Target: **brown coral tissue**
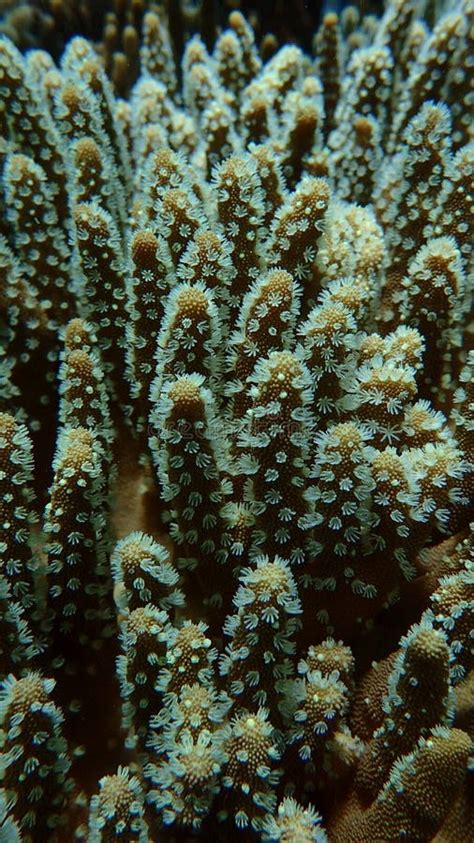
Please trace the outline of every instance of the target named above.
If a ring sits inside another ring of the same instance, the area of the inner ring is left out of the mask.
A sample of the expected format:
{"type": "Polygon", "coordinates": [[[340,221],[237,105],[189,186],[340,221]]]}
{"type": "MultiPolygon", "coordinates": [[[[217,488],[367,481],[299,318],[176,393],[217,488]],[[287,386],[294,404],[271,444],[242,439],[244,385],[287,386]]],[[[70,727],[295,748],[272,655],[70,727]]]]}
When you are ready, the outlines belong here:
{"type": "Polygon", "coordinates": [[[58,58],[39,48],[23,52],[5,35],[0,44],[0,843],[260,843],[466,843],[474,838],[474,538],[473,112],[474,0],[460,0],[443,11],[411,0],[390,0],[382,17],[363,16],[355,6],[323,16],[310,52],[265,36],[258,44],[252,22],[235,8],[212,40],[182,29],[184,51],[178,61],[172,4],[116,3],[128,49],[119,78],[102,45],[75,32],[58,58]]]}

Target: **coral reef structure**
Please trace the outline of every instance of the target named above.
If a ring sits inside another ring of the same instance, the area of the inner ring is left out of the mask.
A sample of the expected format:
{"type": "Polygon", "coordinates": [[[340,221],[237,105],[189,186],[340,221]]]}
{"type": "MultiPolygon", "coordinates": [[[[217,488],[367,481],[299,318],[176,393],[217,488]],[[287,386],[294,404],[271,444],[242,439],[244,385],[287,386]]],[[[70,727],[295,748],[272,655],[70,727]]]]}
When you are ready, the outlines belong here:
{"type": "Polygon", "coordinates": [[[176,60],[180,60],[186,38],[198,31],[210,48],[215,36],[218,23],[218,8],[214,0],[122,0],[32,0],[21,2],[14,0],[0,0],[0,32],[6,34],[22,49],[34,47],[46,49],[58,61],[68,40],[75,35],[82,35],[93,42],[114,85],[115,90],[121,95],[127,95],[140,72],[140,35],[144,14],[151,11],[167,15],[169,35],[176,60]]]}
{"type": "Polygon", "coordinates": [[[472,74],[474,4],[461,0],[430,27],[410,0],[390,0],[383,17],[361,23],[354,10],[325,16],[314,38],[314,56],[293,45],[257,50],[252,26],[237,10],[210,49],[198,35],[188,39],[179,65],[165,10],[141,10],[129,96],[120,97],[93,40],[73,36],[58,61],[38,48],[23,55],[9,38],[0,39],[0,512],[0,840],[46,843],[73,841],[261,841],[265,843],[456,843],[474,838],[473,764],[474,443],[472,74]]]}

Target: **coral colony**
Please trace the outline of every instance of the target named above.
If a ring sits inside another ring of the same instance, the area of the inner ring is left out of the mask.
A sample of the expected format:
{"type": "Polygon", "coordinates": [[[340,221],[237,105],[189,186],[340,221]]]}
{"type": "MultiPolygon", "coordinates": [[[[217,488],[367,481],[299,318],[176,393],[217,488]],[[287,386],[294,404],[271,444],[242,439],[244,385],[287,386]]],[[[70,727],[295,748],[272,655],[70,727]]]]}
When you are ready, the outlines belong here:
{"type": "Polygon", "coordinates": [[[43,49],[21,53],[7,36],[0,40],[1,203],[0,610],[0,840],[4,843],[227,841],[274,843],[458,843],[474,839],[473,725],[474,721],[474,570],[472,494],[474,485],[472,272],[474,0],[463,0],[429,26],[409,0],[391,0],[382,18],[360,18],[354,7],[324,17],[314,39],[314,55],[266,36],[258,45],[249,22],[235,10],[209,50],[199,36],[188,37],[179,63],[163,8],[146,11],[135,33],[139,66],[128,97],[120,97],[93,41],[77,35],[68,41],[58,64],[43,49]]]}

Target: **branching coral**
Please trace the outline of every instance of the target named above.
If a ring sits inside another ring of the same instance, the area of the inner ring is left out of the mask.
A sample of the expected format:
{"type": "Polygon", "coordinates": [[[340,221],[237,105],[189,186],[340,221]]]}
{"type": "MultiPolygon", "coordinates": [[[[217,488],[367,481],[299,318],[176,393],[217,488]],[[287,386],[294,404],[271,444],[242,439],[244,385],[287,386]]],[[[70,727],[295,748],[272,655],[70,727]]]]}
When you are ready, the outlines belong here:
{"type": "Polygon", "coordinates": [[[76,34],[91,39],[100,55],[118,93],[127,95],[140,72],[140,46],[151,51],[156,60],[162,50],[181,55],[185,37],[192,31],[198,31],[211,44],[215,34],[217,22],[214,4],[208,0],[192,3],[187,0],[155,0],[55,0],[26,0],[20,3],[13,0],[3,0],[0,5],[3,19],[0,24],[0,31],[10,37],[21,49],[34,47],[47,49],[55,58],[59,58],[68,40],[76,34]],[[151,12],[165,12],[169,17],[169,28],[163,28],[155,15],[147,19],[147,13],[151,12]]]}
{"type": "Polygon", "coordinates": [[[58,64],[38,49],[23,56],[9,39],[0,40],[1,205],[0,240],[0,527],[0,839],[40,843],[71,841],[221,840],[352,843],[457,842],[474,836],[473,765],[473,434],[472,225],[473,187],[472,94],[468,88],[474,13],[472,0],[462,0],[430,29],[409,0],[391,0],[383,17],[360,20],[356,9],[326,16],[314,39],[314,57],[293,45],[256,47],[252,26],[235,10],[213,45],[197,36],[188,40],[180,63],[165,10],[137,5],[132,30],[124,18],[123,41],[132,58],[125,78],[84,37],[71,38],[58,64]]]}

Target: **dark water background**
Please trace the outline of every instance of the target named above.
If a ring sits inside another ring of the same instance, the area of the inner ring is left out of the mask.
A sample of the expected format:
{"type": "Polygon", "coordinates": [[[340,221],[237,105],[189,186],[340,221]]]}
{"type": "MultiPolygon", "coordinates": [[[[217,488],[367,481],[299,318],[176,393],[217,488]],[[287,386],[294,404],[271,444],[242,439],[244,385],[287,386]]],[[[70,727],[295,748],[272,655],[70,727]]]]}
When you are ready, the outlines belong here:
{"type": "MultiPolygon", "coordinates": [[[[204,12],[204,25],[208,30],[225,27],[228,15],[232,10],[239,9],[250,19],[258,37],[268,33],[274,34],[280,44],[296,43],[310,51],[314,32],[325,13],[330,11],[341,12],[346,5],[356,5],[361,16],[368,14],[380,15],[383,11],[384,3],[380,0],[356,0],[352,4],[340,0],[259,0],[181,0],[181,5],[190,8],[203,6],[204,12]]],[[[14,38],[20,48],[41,47],[51,52],[55,58],[59,57],[67,40],[74,35],[83,35],[95,41],[101,40],[105,15],[112,10],[129,5],[127,0],[62,0],[66,11],[73,9],[73,20],[68,20],[68,13],[51,27],[50,0],[0,0],[0,29],[14,38]]],[[[178,7],[180,0],[163,0],[158,5],[178,7]]]]}

